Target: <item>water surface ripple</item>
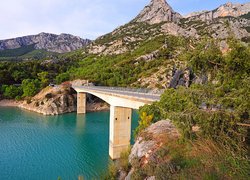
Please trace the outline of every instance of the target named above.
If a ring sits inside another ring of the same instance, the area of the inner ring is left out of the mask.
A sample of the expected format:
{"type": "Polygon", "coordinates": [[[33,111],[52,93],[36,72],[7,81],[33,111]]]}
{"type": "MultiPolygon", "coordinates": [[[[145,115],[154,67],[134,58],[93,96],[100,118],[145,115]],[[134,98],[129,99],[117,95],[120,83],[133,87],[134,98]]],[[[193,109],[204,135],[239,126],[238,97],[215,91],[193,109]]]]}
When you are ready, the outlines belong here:
{"type": "MultiPolygon", "coordinates": [[[[0,180],[57,180],[59,176],[63,180],[70,180],[77,179],[78,175],[83,175],[85,179],[100,178],[101,174],[106,170],[110,161],[108,154],[109,132],[109,112],[101,112],[89,113],[85,115],[78,115],[74,113],[50,117],[37,114],[21,110],[17,108],[1,108],[0,109],[0,180]]],[[[137,125],[138,114],[133,112],[133,130],[137,125]]]]}

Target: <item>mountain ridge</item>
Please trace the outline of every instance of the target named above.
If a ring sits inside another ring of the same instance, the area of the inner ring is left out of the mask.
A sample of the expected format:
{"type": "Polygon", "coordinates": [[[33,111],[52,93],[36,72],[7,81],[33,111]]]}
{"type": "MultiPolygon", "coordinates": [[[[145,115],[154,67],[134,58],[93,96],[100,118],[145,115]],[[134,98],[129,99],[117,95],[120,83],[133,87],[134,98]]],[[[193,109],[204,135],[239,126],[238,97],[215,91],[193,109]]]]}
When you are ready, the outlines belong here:
{"type": "Polygon", "coordinates": [[[45,33],[43,32],[36,35],[31,35],[8,39],[0,40],[0,51],[2,50],[15,49],[25,46],[33,45],[34,44],[35,49],[42,49],[50,52],[63,53],[69,52],[75,50],[82,48],[89,44],[92,41],[88,39],[83,39],[77,36],[74,36],[70,34],[63,33],[59,35],[54,34],[50,33],[45,33]]]}
{"type": "Polygon", "coordinates": [[[193,12],[183,17],[185,18],[189,18],[193,20],[197,20],[197,19],[205,21],[208,20],[212,21],[211,20],[221,17],[225,17],[229,16],[234,17],[239,17],[246,14],[250,12],[250,2],[246,3],[235,3],[229,2],[222,5],[221,4],[218,8],[208,11],[210,10],[205,10],[198,12],[193,12]]]}

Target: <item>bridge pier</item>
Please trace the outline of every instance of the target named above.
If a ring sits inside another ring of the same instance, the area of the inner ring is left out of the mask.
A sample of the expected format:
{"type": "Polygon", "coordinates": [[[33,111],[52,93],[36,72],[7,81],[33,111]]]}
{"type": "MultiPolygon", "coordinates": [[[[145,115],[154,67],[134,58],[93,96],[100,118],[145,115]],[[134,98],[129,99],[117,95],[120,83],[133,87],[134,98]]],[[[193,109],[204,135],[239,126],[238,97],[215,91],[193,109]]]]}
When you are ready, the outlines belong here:
{"type": "Polygon", "coordinates": [[[119,107],[110,105],[110,131],[109,154],[112,159],[116,159],[120,158],[120,155],[122,151],[127,150],[130,145],[131,133],[131,124],[132,114],[132,110],[131,108],[119,107]]]}
{"type": "Polygon", "coordinates": [[[86,93],[78,92],[77,95],[77,114],[86,114],[86,93]]]}

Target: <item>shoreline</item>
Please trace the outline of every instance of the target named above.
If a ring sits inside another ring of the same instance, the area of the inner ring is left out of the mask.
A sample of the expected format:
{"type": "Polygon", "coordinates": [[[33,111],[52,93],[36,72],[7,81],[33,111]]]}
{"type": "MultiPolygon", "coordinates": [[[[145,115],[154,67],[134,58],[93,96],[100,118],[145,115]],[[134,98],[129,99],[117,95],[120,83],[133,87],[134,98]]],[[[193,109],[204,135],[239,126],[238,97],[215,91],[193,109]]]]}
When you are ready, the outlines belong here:
{"type": "Polygon", "coordinates": [[[0,107],[19,107],[19,105],[23,103],[23,101],[19,101],[6,99],[2,99],[4,100],[0,100],[0,107]]]}
{"type": "MultiPolygon", "coordinates": [[[[32,112],[33,112],[47,116],[48,116],[46,113],[38,111],[39,110],[33,107],[23,106],[24,101],[19,101],[7,99],[2,99],[4,100],[0,100],[0,107],[15,107],[32,112]]],[[[109,106],[107,104],[98,102],[100,103],[97,103],[87,104],[87,108],[86,111],[89,112],[98,112],[109,111],[109,106]]],[[[77,111],[73,111],[71,112],[59,113],[61,114],[65,114],[75,112],[77,111]]],[[[53,114],[55,115],[49,114],[49,116],[51,116],[60,115],[58,114],[53,114]]]]}

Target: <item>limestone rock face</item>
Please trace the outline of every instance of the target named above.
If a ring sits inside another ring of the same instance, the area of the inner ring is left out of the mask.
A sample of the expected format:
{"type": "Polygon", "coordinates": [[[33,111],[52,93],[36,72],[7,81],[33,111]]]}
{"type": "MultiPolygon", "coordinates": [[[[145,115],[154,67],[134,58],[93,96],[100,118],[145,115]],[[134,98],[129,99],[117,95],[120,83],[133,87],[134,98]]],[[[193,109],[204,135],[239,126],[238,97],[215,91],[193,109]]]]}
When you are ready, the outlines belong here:
{"type": "MultiPolygon", "coordinates": [[[[133,162],[138,161],[141,167],[150,162],[150,161],[159,162],[160,160],[158,159],[159,155],[157,155],[157,151],[161,149],[164,145],[162,144],[176,141],[180,136],[180,135],[178,131],[174,125],[172,124],[170,120],[163,120],[157,122],[153,124],[143,131],[137,139],[135,143],[132,148],[131,152],[129,156],[129,161],[132,165],[132,167],[125,180],[128,180],[133,179],[133,175],[135,168],[139,168],[133,166],[133,162]]],[[[154,176],[144,178],[146,179],[153,180],[157,178],[154,176]]]]}
{"type": "Polygon", "coordinates": [[[0,50],[13,49],[19,48],[24,46],[33,45],[35,49],[43,49],[52,52],[63,53],[68,52],[82,48],[90,43],[91,41],[87,39],[82,39],[79,37],[68,34],[62,34],[58,35],[46,33],[39,33],[41,34],[21,37],[10,39],[4,40],[0,40],[0,50]]]}
{"type": "Polygon", "coordinates": [[[150,24],[154,24],[159,23],[165,21],[174,21],[174,22],[178,21],[181,17],[181,15],[180,14],[175,12],[165,0],[151,0],[150,4],[143,9],[140,13],[133,21],[138,22],[147,22],[150,24]]]}
{"type": "Polygon", "coordinates": [[[250,12],[250,2],[243,4],[234,4],[229,2],[223,5],[222,5],[216,9],[211,11],[204,11],[200,12],[192,13],[186,16],[186,18],[190,18],[193,20],[197,19],[205,21],[208,20],[212,20],[219,17],[224,17],[229,16],[234,17],[238,17],[242,15],[246,14],[250,12]]]}
{"type": "Polygon", "coordinates": [[[165,33],[172,35],[177,36],[192,37],[199,38],[199,35],[197,33],[196,29],[195,29],[191,27],[190,28],[189,30],[183,28],[178,25],[178,24],[172,22],[170,23],[166,23],[161,26],[161,30],[164,34],[165,33]]]}
{"type": "Polygon", "coordinates": [[[144,157],[148,158],[153,151],[159,147],[161,143],[162,137],[174,138],[178,138],[180,135],[178,131],[172,123],[168,120],[161,120],[163,121],[159,121],[154,124],[153,124],[144,131],[140,137],[138,137],[131,151],[131,153],[129,156],[129,161],[131,162],[134,158],[138,158],[140,159],[144,157]]]}

